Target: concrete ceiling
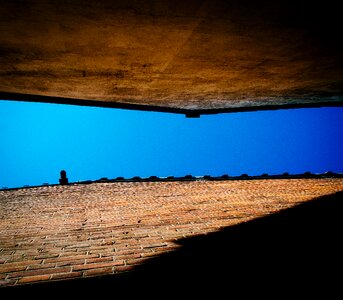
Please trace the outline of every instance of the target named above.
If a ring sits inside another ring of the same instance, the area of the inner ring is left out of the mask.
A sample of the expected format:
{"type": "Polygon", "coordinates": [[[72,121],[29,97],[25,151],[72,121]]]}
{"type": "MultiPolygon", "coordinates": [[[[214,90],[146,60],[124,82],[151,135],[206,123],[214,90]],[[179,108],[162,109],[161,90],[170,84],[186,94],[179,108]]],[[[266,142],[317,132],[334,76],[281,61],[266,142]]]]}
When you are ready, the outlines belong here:
{"type": "Polygon", "coordinates": [[[320,3],[312,1],[195,0],[141,0],[105,0],[101,1],[85,0],[13,0],[0,2],[0,98],[33,101],[51,102],[177,112],[212,113],[224,111],[306,106],[343,105],[343,38],[340,11],[337,4],[330,0],[320,3]]]}

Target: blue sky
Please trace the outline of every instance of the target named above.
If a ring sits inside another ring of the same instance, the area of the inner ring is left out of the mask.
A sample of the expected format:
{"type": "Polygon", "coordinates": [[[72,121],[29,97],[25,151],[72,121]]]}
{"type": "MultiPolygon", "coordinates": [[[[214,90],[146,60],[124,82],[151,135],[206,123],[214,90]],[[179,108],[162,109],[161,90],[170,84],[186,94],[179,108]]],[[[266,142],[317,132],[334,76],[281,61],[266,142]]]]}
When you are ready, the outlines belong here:
{"type": "Polygon", "coordinates": [[[70,182],[82,180],[94,180],[102,177],[113,178],[120,176],[127,178],[135,176],[148,177],[152,175],[160,176],[209,175],[218,176],[223,174],[238,175],[245,173],[250,175],[291,173],[295,174],[307,171],[318,173],[329,171],[343,172],[343,108],[319,108],[233,113],[203,116],[198,119],[190,119],[180,115],[173,114],[78,106],[7,101],[0,101],[0,187],[19,187],[25,185],[39,185],[43,183],[58,183],[59,171],[65,168],[70,182]]]}

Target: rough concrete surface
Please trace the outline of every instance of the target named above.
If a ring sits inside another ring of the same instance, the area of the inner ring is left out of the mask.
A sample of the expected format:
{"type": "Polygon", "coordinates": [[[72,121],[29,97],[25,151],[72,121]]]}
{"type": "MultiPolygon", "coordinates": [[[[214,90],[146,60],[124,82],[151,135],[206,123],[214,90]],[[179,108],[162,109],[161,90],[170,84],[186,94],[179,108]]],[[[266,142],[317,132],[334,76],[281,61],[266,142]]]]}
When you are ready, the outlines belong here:
{"type": "Polygon", "coordinates": [[[321,3],[303,0],[297,1],[255,1],[251,0],[231,1],[218,0],[162,1],[106,0],[102,1],[80,0],[57,1],[53,0],[1,1],[0,15],[0,97],[36,101],[34,96],[51,96],[38,101],[72,103],[72,99],[92,101],[86,105],[119,104],[139,105],[177,109],[203,110],[258,107],[272,105],[315,105],[319,103],[342,103],[343,87],[342,29],[338,4],[331,1],[321,3]]]}

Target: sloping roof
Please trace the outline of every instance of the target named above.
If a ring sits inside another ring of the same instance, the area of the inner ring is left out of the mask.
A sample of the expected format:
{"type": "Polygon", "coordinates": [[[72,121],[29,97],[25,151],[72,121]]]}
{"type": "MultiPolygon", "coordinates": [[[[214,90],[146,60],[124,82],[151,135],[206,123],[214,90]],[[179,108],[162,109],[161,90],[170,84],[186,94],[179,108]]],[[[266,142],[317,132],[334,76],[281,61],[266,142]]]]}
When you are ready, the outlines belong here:
{"type": "MultiPolygon", "coordinates": [[[[155,182],[115,182],[84,184],[74,184],[62,186],[44,186],[27,189],[0,191],[0,284],[5,287],[16,286],[46,282],[78,279],[111,274],[113,278],[124,272],[135,272],[140,266],[166,253],[174,253],[181,247],[183,239],[212,234],[226,228],[283,210],[325,195],[329,195],[343,190],[343,178],[309,178],[307,179],[211,180],[155,182]]],[[[213,260],[212,253],[210,257],[202,257],[206,261],[213,260]]],[[[220,252],[217,247],[214,253],[220,252]]]]}
{"type": "Polygon", "coordinates": [[[261,1],[247,0],[241,1],[209,0],[176,1],[172,0],[116,1],[69,0],[63,2],[52,0],[31,0],[25,1],[13,0],[2,3],[0,9],[0,99],[8,99],[50,102],[176,112],[189,114],[214,113],[223,111],[285,107],[332,105],[342,105],[343,98],[342,29],[340,22],[340,10],[337,1],[328,1],[318,4],[311,1],[261,1]]]}

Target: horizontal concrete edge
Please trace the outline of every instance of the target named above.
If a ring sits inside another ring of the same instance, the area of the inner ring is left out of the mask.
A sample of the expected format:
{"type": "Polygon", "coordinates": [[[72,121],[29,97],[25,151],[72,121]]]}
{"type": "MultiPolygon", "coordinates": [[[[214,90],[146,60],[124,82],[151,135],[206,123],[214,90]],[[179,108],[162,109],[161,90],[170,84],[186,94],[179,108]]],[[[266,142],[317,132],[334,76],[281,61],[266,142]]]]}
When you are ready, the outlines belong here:
{"type": "MultiPolygon", "coordinates": [[[[89,99],[85,99],[69,98],[49,96],[40,95],[0,92],[0,99],[5,100],[29,102],[34,102],[71,105],[110,108],[144,111],[167,113],[182,114],[189,118],[196,118],[202,115],[208,115],[226,113],[249,112],[271,110],[306,108],[335,107],[343,107],[343,95],[335,96],[321,97],[329,100],[321,101],[318,97],[310,98],[299,98],[298,100],[293,97],[288,97],[290,102],[285,104],[286,98],[282,98],[279,104],[269,104],[242,106],[236,106],[220,108],[193,109],[162,106],[158,106],[139,104],[126,103],[110,101],[101,101],[89,99]]],[[[275,102],[279,102],[277,98],[275,102]]]]}

